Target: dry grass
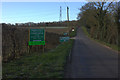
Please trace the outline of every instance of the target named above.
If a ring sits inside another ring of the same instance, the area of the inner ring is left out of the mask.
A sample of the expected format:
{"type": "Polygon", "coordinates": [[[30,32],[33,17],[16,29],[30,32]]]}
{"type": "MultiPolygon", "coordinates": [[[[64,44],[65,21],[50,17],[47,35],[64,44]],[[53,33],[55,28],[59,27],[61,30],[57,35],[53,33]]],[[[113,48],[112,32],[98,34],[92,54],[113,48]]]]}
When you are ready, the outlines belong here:
{"type": "MultiPolygon", "coordinates": [[[[54,28],[48,27],[44,30],[46,30],[46,32],[50,32],[59,34],[63,34],[64,32],[68,32],[69,30],[69,28],[61,27],[62,28],[58,27],[60,28],[56,27],[54,28]]],[[[40,29],[44,27],[18,27],[16,28],[23,29],[40,29]]]]}

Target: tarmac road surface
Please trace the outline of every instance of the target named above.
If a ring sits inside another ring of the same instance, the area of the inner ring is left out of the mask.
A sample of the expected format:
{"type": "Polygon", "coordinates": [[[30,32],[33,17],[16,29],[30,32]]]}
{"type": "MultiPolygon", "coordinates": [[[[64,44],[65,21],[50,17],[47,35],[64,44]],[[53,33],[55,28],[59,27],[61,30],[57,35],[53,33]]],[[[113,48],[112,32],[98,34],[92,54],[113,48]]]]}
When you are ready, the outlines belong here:
{"type": "Polygon", "coordinates": [[[80,26],[77,31],[77,35],[75,39],[74,45],[72,50],[71,55],[70,61],[67,62],[65,73],[65,78],[118,78],[118,52],[112,50],[92,40],[86,36],[80,26]]]}

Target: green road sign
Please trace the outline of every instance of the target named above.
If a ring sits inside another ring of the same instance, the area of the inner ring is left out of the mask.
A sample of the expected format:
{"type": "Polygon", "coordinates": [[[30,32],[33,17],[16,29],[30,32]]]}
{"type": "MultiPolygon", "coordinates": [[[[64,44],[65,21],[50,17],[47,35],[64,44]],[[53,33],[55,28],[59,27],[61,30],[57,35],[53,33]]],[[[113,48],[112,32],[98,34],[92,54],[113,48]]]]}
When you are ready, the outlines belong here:
{"type": "Polygon", "coordinates": [[[45,41],[29,41],[29,45],[45,45],[45,41]]]}
{"type": "Polygon", "coordinates": [[[69,40],[71,38],[67,37],[60,37],[60,42],[65,42],[69,40]]]}
{"type": "Polygon", "coordinates": [[[68,33],[64,33],[65,36],[69,34],[68,33]]]}
{"type": "Polygon", "coordinates": [[[44,29],[30,29],[30,41],[44,41],[44,29]]]}
{"type": "Polygon", "coordinates": [[[30,29],[30,38],[29,45],[45,45],[45,33],[44,29],[30,29]]]}

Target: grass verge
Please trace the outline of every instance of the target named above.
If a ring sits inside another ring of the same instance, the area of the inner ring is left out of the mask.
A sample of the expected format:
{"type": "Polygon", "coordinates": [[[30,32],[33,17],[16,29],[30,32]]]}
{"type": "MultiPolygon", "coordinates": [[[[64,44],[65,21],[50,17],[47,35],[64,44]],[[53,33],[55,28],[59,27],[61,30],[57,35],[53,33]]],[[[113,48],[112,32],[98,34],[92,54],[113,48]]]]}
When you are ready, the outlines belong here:
{"type": "Polygon", "coordinates": [[[116,45],[107,43],[103,41],[99,41],[101,40],[91,38],[89,33],[88,33],[86,28],[83,26],[82,27],[82,28],[84,32],[87,36],[93,40],[94,40],[98,42],[111,48],[114,50],[119,51],[120,53],[120,47],[119,47],[116,45]]]}
{"type": "Polygon", "coordinates": [[[14,60],[8,63],[3,63],[3,68],[2,70],[3,74],[3,78],[62,78],[64,75],[64,66],[66,62],[66,58],[69,53],[70,49],[71,49],[73,44],[73,40],[69,40],[68,42],[65,42],[61,44],[52,51],[45,53],[41,54],[41,55],[38,53],[34,53],[24,56],[17,60],[14,60]]]}

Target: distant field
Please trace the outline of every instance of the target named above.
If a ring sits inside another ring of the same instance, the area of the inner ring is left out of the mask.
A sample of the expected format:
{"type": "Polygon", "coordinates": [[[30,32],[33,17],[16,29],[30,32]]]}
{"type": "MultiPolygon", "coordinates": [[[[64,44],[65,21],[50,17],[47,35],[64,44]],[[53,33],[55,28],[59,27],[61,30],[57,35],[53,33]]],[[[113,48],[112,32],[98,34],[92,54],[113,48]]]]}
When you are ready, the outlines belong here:
{"type": "Polygon", "coordinates": [[[45,27],[47,28],[43,27],[16,27],[19,28],[24,29],[22,28],[27,29],[36,29],[45,28],[46,31],[49,32],[60,34],[65,33],[63,32],[68,32],[69,30],[69,28],[67,27],[61,27],[57,26],[59,27],[45,27]]]}

